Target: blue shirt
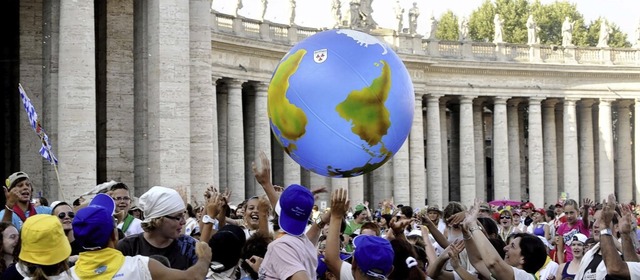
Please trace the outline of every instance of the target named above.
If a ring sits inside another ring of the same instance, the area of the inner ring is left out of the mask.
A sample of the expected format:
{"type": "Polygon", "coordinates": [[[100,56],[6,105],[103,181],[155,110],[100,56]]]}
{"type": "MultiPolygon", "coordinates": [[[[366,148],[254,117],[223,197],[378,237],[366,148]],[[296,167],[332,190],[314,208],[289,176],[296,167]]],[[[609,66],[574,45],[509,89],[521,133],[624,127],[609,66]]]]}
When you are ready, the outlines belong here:
{"type": "MultiPolygon", "coordinates": [[[[23,222],[17,214],[13,213],[12,216],[12,223],[16,228],[19,232],[20,231],[23,224],[23,222]]],[[[51,208],[47,206],[36,206],[35,209],[38,215],[39,214],[51,214],[51,208]]],[[[27,218],[31,216],[31,214],[28,209],[25,213],[25,215],[27,218]]],[[[4,216],[5,210],[4,209],[0,211],[0,218],[4,216]]]]}

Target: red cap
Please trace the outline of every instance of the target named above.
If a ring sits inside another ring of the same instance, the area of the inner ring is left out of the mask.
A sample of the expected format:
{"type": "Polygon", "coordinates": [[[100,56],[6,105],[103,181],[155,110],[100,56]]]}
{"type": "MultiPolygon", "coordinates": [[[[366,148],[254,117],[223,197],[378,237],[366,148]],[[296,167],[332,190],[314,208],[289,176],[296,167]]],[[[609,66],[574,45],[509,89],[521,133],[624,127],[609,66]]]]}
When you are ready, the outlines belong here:
{"type": "Polygon", "coordinates": [[[543,217],[547,214],[546,213],[545,209],[541,208],[538,208],[534,211],[540,213],[543,217]]]}
{"type": "Polygon", "coordinates": [[[535,208],[534,204],[530,202],[528,202],[524,203],[521,207],[523,209],[530,208],[528,209],[533,209],[535,208]]]}

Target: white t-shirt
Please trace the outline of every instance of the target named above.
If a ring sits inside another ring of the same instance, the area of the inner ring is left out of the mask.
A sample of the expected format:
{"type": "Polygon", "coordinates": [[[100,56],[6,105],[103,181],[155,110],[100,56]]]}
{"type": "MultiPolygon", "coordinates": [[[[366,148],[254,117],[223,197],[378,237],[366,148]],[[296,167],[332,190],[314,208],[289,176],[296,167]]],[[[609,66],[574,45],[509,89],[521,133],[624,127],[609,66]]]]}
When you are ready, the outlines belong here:
{"type": "Polygon", "coordinates": [[[352,271],[352,265],[349,263],[343,261],[340,270],[340,278],[338,279],[345,280],[354,280],[354,277],[352,271]]]}
{"type": "MultiPolygon", "coordinates": [[[[119,280],[150,280],[152,279],[150,271],[148,265],[149,261],[149,257],[137,255],[132,257],[130,256],[125,256],[125,260],[122,266],[118,272],[114,275],[112,279],[119,280]]],[[[74,279],[80,279],[75,272],[75,267],[71,267],[71,274],[74,279]]]]}
{"type": "MultiPolygon", "coordinates": [[[[130,224],[126,232],[124,232],[125,237],[128,236],[141,233],[144,232],[141,226],[141,220],[136,218],[134,218],[130,224]]],[[[122,222],[117,225],[118,230],[119,229],[122,229],[124,223],[122,222]]]]}
{"type": "Polygon", "coordinates": [[[640,279],[640,263],[636,262],[626,262],[627,265],[629,270],[630,275],[630,279],[640,279]]]}
{"type": "Polygon", "coordinates": [[[186,222],[185,227],[185,235],[191,236],[192,232],[197,229],[198,232],[199,230],[199,224],[196,218],[190,217],[189,217],[186,222]]]}
{"type": "MultiPolygon", "coordinates": [[[[535,277],[531,274],[523,270],[519,269],[515,267],[512,267],[514,276],[513,280],[535,280],[535,277]]],[[[540,278],[543,279],[547,279],[545,278],[540,278]]]]}
{"type": "Polygon", "coordinates": [[[559,266],[556,262],[552,261],[550,261],[547,265],[541,268],[540,271],[540,280],[544,280],[548,279],[548,277],[552,275],[555,276],[558,268],[559,266]]]}

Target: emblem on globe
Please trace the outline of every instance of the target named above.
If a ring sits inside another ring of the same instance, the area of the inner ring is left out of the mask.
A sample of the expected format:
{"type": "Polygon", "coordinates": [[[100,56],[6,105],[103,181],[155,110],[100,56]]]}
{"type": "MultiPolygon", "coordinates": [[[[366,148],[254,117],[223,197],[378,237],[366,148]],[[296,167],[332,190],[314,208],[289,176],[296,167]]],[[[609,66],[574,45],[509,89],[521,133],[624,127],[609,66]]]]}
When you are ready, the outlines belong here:
{"type": "Polygon", "coordinates": [[[274,71],[268,90],[268,114],[272,131],[289,156],[304,168],[320,175],[334,177],[352,177],[370,172],[381,166],[391,158],[405,142],[412,124],[414,107],[414,93],[411,78],[402,61],[393,50],[373,36],[355,30],[328,30],[311,36],[295,45],[284,57],[274,71]]]}

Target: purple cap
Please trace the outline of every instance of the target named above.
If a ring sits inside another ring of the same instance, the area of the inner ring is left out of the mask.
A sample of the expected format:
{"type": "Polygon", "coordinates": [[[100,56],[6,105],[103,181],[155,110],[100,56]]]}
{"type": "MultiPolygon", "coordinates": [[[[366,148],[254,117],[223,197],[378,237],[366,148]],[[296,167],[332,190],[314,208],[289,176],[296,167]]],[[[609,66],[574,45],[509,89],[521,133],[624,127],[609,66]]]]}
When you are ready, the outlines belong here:
{"type": "Polygon", "coordinates": [[[279,216],[279,224],[282,230],[291,235],[298,236],[303,234],[307,225],[308,221],[313,209],[314,201],[313,195],[306,187],[294,184],[286,188],[281,195],[276,205],[275,211],[279,216]]]}
{"type": "Polygon", "coordinates": [[[355,247],[354,256],[356,262],[359,269],[367,275],[375,278],[386,279],[386,276],[391,273],[393,265],[394,255],[393,249],[389,241],[383,238],[377,236],[363,235],[359,235],[352,241],[355,247]]]}
{"type": "Polygon", "coordinates": [[[96,250],[105,248],[116,226],[113,216],[115,204],[112,198],[105,194],[98,194],[87,207],[80,209],[76,214],[72,222],[73,232],[75,238],[85,250],[96,250]]]}

